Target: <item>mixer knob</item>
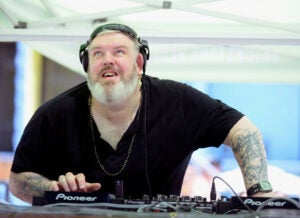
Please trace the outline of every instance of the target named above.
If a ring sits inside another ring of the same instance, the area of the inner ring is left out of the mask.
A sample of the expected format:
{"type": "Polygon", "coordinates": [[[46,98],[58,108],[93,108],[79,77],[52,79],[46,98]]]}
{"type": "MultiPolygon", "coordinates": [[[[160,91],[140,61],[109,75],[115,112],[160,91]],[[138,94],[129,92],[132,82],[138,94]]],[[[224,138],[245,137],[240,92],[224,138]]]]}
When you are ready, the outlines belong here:
{"type": "Polygon", "coordinates": [[[189,202],[193,199],[189,196],[182,196],[181,199],[182,197],[182,201],[187,202],[189,202]]]}
{"type": "Polygon", "coordinates": [[[169,197],[169,201],[178,202],[180,199],[181,198],[177,195],[170,195],[169,197]]]}
{"type": "Polygon", "coordinates": [[[167,201],[168,199],[169,198],[165,195],[159,194],[157,196],[157,200],[160,201],[167,201]]]}

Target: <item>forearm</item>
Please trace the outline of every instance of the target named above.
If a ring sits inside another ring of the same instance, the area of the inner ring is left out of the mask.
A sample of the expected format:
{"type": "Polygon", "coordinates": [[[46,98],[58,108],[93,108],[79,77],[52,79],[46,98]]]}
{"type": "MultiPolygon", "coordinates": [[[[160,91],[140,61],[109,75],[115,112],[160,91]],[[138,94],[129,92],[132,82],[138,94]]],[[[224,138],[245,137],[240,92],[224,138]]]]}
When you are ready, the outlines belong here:
{"type": "Polygon", "coordinates": [[[264,146],[260,132],[257,130],[242,129],[238,129],[233,136],[231,144],[233,152],[240,167],[242,172],[246,188],[247,189],[259,181],[264,180],[268,180],[268,176],[266,155],[265,151],[264,146]]]}
{"type": "Polygon", "coordinates": [[[55,181],[51,181],[43,176],[39,174],[30,172],[19,173],[15,173],[11,172],[10,177],[9,184],[9,188],[12,194],[24,201],[29,202],[27,203],[32,203],[32,197],[35,196],[42,196],[46,190],[52,190],[52,183],[55,181]]]}
{"type": "Polygon", "coordinates": [[[224,144],[231,146],[236,159],[240,167],[244,180],[245,185],[247,189],[259,181],[268,180],[268,175],[266,154],[261,134],[259,130],[244,116],[232,129],[229,134],[224,144]]]}

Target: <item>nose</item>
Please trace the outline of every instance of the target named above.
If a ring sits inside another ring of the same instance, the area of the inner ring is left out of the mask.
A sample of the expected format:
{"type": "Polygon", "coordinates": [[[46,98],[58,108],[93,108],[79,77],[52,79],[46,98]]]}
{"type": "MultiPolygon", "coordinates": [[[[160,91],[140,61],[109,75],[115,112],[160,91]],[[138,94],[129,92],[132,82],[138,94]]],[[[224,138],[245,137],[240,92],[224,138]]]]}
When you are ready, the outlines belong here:
{"type": "Polygon", "coordinates": [[[103,64],[106,66],[109,66],[113,65],[113,57],[110,53],[106,52],[108,53],[105,53],[103,60],[103,64]]]}

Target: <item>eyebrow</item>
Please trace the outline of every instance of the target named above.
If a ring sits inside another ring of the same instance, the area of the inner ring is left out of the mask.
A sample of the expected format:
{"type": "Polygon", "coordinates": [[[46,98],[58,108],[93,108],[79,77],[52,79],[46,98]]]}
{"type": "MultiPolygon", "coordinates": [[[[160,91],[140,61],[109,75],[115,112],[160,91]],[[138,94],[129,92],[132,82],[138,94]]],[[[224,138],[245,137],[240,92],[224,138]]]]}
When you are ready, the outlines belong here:
{"type": "MultiPolygon", "coordinates": [[[[116,49],[124,48],[122,49],[128,49],[128,46],[124,45],[117,45],[119,46],[114,46],[111,48],[116,49]]],[[[101,46],[92,46],[91,48],[90,46],[90,51],[100,49],[104,48],[101,46]]]]}

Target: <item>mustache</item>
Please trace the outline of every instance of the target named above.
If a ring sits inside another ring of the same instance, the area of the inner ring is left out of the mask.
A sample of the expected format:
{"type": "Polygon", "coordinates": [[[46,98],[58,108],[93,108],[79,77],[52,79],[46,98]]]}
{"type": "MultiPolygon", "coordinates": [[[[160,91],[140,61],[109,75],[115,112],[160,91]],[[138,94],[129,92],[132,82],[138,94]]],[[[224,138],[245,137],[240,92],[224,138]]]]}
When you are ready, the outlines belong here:
{"type": "Polygon", "coordinates": [[[117,72],[117,68],[116,70],[115,67],[111,66],[104,66],[104,67],[100,69],[99,73],[100,75],[104,73],[106,71],[110,71],[117,72]]]}

